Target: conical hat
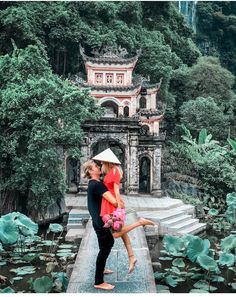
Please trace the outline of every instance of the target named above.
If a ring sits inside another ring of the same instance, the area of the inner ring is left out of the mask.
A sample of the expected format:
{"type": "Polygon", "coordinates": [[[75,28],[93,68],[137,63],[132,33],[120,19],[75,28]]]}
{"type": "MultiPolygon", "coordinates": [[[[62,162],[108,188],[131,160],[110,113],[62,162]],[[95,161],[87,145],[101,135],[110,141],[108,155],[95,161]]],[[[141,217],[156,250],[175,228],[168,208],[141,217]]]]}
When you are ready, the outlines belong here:
{"type": "Polygon", "coordinates": [[[111,150],[110,148],[109,148],[105,150],[94,157],[91,159],[101,161],[108,162],[116,164],[121,164],[117,157],[116,156],[111,150]]]}

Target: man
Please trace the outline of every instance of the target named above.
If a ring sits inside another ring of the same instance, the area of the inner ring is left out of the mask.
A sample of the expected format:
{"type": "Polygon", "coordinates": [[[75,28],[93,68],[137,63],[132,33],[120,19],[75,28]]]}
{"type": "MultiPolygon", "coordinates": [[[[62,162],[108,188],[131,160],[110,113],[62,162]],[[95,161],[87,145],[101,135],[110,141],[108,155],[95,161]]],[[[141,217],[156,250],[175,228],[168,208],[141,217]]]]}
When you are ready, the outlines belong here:
{"type": "Polygon", "coordinates": [[[102,197],[103,197],[116,207],[117,207],[117,203],[115,198],[113,196],[107,189],[103,183],[99,180],[101,173],[100,167],[92,160],[88,160],[83,166],[84,173],[84,177],[89,179],[88,188],[88,209],[91,216],[92,220],[93,227],[97,235],[99,248],[99,252],[97,258],[96,263],[95,282],[94,287],[98,289],[108,290],[112,290],[115,286],[105,282],[103,278],[104,274],[106,261],[114,244],[114,239],[109,229],[103,227],[104,224],[100,216],[102,197]]]}

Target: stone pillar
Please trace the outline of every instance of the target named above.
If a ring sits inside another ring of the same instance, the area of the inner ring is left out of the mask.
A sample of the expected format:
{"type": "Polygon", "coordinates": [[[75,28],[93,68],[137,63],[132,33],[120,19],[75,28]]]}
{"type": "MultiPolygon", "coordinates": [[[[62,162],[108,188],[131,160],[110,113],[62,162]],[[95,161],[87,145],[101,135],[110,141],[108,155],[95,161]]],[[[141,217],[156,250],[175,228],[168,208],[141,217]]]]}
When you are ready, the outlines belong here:
{"type": "Polygon", "coordinates": [[[153,158],[153,166],[152,170],[153,174],[152,185],[152,189],[151,193],[156,196],[159,197],[163,196],[162,195],[161,186],[161,145],[157,145],[154,151],[153,158]]]}
{"type": "Polygon", "coordinates": [[[78,188],[79,188],[79,193],[83,194],[86,193],[87,189],[88,181],[87,179],[83,177],[83,172],[82,165],[88,160],[90,156],[89,151],[89,146],[87,142],[87,138],[85,138],[81,144],[81,149],[82,157],[80,159],[80,180],[78,188]]]}
{"type": "Polygon", "coordinates": [[[137,195],[138,191],[138,181],[139,177],[138,155],[138,136],[134,135],[131,135],[130,138],[129,145],[129,157],[127,161],[129,168],[128,167],[129,176],[128,185],[127,183],[128,189],[128,194],[135,195],[137,195]]]}
{"type": "Polygon", "coordinates": [[[120,115],[124,115],[124,105],[123,107],[122,105],[118,107],[118,117],[120,115]]]}

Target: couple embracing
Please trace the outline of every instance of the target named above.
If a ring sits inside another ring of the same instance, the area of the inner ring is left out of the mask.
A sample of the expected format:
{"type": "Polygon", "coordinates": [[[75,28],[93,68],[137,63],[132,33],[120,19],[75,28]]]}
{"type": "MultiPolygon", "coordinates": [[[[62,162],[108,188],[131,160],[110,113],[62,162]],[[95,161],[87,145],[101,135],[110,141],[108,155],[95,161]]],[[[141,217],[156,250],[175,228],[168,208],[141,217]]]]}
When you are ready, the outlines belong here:
{"type": "Polygon", "coordinates": [[[130,273],[134,270],[137,260],[134,255],[130,239],[127,233],[137,227],[148,225],[155,225],[152,221],[142,218],[132,224],[125,226],[123,220],[125,216],[124,212],[125,205],[120,193],[120,181],[122,177],[122,170],[120,166],[120,162],[113,152],[109,149],[106,150],[94,157],[83,165],[84,177],[89,178],[88,189],[88,209],[92,219],[92,223],[98,239],[99,251],[96,262],[95,282],[94,287],[98,289],[109,290],[113,289],[114,285],[104,282],[104,274],[112,273],[114,271],[105,268],[106,261],[114,244],[114,238],[122,238],[129,257],[129,262],[128,273],[130,273]],[[100,181],[100,176],[102,172],[106,175],[103,182],[100,181]],[[113,216],[117,216],[117,222],[111,224],[113,216]],[[101,162],[101,169],[97,161],[101,162]]]}

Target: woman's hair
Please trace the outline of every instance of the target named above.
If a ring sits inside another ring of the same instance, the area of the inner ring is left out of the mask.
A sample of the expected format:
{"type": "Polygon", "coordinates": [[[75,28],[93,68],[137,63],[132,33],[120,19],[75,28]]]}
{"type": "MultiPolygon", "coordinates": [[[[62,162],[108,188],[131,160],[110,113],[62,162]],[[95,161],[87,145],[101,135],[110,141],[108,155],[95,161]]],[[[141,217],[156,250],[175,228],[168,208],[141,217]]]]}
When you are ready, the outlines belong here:
{"type": "Polygon", "coordinates": [[[86,178],[90,179],[91,177],[89,172],[92,168],[92,166],[95,162],[92,160],[88,160],[90,161],[85,162],[82,166],[84,174],[83,175],[84,178],[86,178]]]}
{"type": "Polygon", "coordinates": [[[103,174],[107,174],[111,168],[114,168],[112,167],[117,166],[118,169],[120,174],[120,178],[122,178],[123,174],[123,170],[122,170],[121,166],[113,163],[107,162],[103,162],[102,168],[102,172],[103,174]]]}

